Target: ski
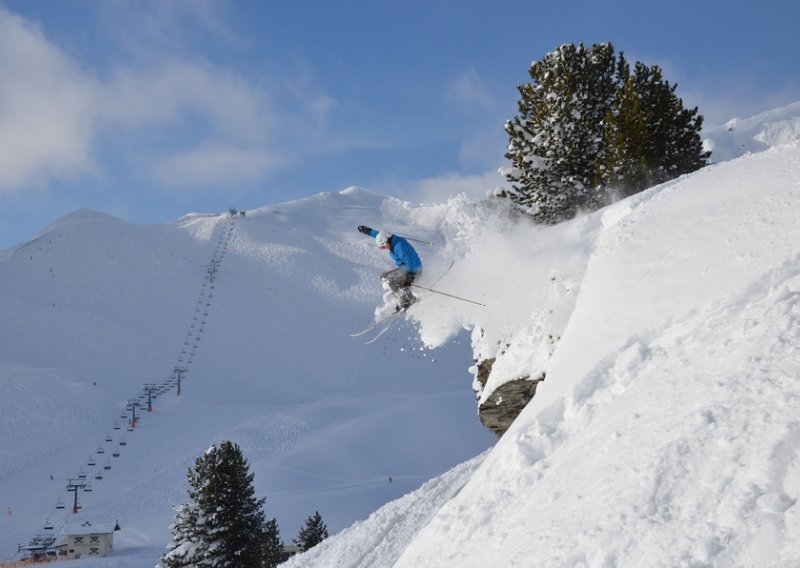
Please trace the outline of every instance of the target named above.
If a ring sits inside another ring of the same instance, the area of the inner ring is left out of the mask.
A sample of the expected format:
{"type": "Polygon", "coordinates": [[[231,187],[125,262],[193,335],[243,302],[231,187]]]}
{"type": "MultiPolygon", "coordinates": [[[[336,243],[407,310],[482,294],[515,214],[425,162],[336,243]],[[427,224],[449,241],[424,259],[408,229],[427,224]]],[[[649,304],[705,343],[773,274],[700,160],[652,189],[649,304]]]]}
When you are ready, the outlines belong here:
{"type": "Polygon", "coordinates": [[[365,342],[365,346],[376,341],[388,331],[400,320],[402,315],[406,312],[408,308],[406,308],[397,312],[388,318],[386,318],[382,321],[386,324],[374,337],[369,340],[365,342]]]}
{"type": "Polygon", "coordinates": [[[402,311],[395,312],[381,319],[364,329],[354,333],[350,333],[351,337],[358,337],[364,335],[377,328],[383,324],[388,322],[396,318],[406,310],[400,310],[402,311]]]}

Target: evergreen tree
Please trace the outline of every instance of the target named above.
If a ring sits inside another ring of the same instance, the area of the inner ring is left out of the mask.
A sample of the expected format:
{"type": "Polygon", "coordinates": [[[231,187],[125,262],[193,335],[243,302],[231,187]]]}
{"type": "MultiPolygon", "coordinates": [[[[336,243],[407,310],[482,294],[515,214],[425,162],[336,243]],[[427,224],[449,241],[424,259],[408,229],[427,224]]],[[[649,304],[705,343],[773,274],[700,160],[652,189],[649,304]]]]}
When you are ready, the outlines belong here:
{"type": "Polygon", "coordinates": [[[640,98],[635,89],[633,80],[629,78],[625,83],[613,108],[606,117],[604,136],[605,147],[598,162],[598,178],[605,186],[614,188],[621,196],[627,196],[647,186],[650,179],[651,157],[648,153],[649,133],[640,98]]]}
{"type": "Polygon", "coordinates": [[[199,568],[221,568],[225,567],[256,568],[261,566],[264,554],[265,526],[263,508],[264,499],[254,498],[253,475],[248,472],[248,465],[238,446],[230,442],[223,442],[219,448],[213,446],[201,457],[196,460],[194,470],[190,469],[187,475],[191,488],[189,493],[192,503],[179,509],[176,522],[173,526],[174,536],[168,552],[161,560],[166,568],[182,566],[195,566],[199,568]]]}
{"type": "Polygon", "coordinates": [[[613,188],[627,195],[705,166],[710,153],[703,152],[699,133],[703,124],[696,108],[687,111],[675,93],[676,86],[664,81],[660,68],[636,62],[633,74],[622,53],[617,56],[611,43],[586,47],[567,43],[530,66],[531,83],[520,85],[519,115],[505,124],[509,139],[507,156],[514,166],[501,171],[514,186],[498,195],[511,199],[541,223],[557,223],[572,217],[581,209],[592,210],[604,205],[607,188],[613,188]]]}
{"type": "Polygon", "coordinates": [[[284,544],[281,539],[277,522],[274,518],[266,523],[265,532],[263,543],[264,551],[263,555],[264,561],[263,568],[275,568],[280,562],[280,557],[284,547],[284,544]]]}
{"type": "Polygon", "coordinates": [[[513,168],[504,172],[508,180],[514,183],[512,191],[501,194],[527,209],[538,222],[556,223],[572,217],[582,208],[593,209],[603,204],[603,195],[595,189],[596,161],[602,147],[603,119],[609,111],[616,96],[616,61],[611,43],[593,45],[589,50],[582,45],[566,44],[531,65],[529,72],[532,82],[520,85],[519,115],[505,125],[510,140],[506,157],[512,161],[513,168]]]}
{"type": "Polygon", "coordinates": [[[202,550],[199,545],[201,540],[196,530],[197,522],[197,508],[196,503],[178,505],[175,509],[176,513],[175,522],[170,528],[173,534],[172,540],[167,546],[169,552],[162,557],[161,563],[164,568],[181,568],[195,566],[200,559],[202,550]]]}
{"type": "Polygon", "coordinates": [[[684,109],[682,101],[675,95],[676,86],[664,80],[661,70],[658,66],[649,67],[638,61],[633,74],[626,74],[624,86],[615,104],[614,111],[607,116],[603,170],[600,179],[604,185],[617,189],[625,196],[696,170],[706,165],[710,152],[703,152],[700,135],[703,119],[698,113],[697,107],[691,110],[684,109]]]}
{"type": "Polygon", "coordinates": [[[301,529],[299,535],[293,541],[296,545],[300,546],[303,551],[306,551],[320,543],[329,536],[326,526],[318,510],[314,516],[308,517],[305,524],[301,529]]]}

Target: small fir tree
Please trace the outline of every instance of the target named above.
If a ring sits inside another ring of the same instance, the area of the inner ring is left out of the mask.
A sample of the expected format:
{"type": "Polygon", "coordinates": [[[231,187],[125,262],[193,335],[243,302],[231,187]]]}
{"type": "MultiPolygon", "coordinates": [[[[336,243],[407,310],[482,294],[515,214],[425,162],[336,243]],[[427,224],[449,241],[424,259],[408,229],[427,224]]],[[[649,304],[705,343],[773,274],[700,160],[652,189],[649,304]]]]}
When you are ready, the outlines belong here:
{"type": "Polygon", "coordinates": [[[300,547],[304,552],[320,543],[329,536],[327,528],[318,510],[314,515],[307,518],[305,525],[301,529],[297,538],[293,539],[293,542],[300,547]]]}
{"type": "Polygon", "coordinates": [[[264,560],[263,564],[264,568],[275,568],[280,562],[281,555],[283,551],[284,545],[280,536],[277,520],[273,519],[267,522],[265,528],[265,534],[263,542],[264,551],[263,556],[264,560]]]}
{"type": "Polygon", "coordinates": [[[219,447],[213,446],[201,457],[196,460],[194,469],[190,469],[187,475],[191,488],[189,493],[192,503],[179,508],[176,522],[173,526],[174,535],[167,554],[162,559],[162,564],[167,568],[175,568],[181,566],[195,566],[199,568],[221,568],[226,567],[249,568],[260,568],[264,555],[265,526],[263,508],[264,499],[257,499],[254,494],[253,477],[238,445],[224,441],[219,447]]]}

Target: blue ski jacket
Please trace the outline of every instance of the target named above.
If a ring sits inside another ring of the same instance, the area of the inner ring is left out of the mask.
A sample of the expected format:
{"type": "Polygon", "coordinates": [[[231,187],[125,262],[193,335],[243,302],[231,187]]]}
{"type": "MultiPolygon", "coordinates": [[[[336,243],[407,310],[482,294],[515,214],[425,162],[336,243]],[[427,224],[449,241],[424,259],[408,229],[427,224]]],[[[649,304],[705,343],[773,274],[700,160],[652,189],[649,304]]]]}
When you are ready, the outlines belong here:
{"type": "MultiPolygon", "coordinates": [[[[390,244],[389,253],[394,262],[397,267],[405,267],[409,273],[417,273],[422,271],[422,263],[414,247],[404,238],[393,234],[388,244],[390,244]]],[[[372,238],[376,238],[379,232],[373,229],[368,233],[372,238]]]]}

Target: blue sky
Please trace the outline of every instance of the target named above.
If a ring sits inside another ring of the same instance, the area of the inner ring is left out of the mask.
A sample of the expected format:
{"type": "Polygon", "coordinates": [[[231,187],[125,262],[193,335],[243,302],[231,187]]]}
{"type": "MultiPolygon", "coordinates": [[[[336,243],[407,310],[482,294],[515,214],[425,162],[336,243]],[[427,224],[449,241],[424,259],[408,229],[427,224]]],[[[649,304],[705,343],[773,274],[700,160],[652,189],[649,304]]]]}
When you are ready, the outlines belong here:
{"type": "Polygon", "coordinates": [[[661,65],[687,106],[699,106],[708,126],[800,101],[799,3],[795,0],[608,1],[430,0],[383,1],[157,0],[0,0],[0,250],[25,241],[61,215],[86,207],[112,213],[137,224],[171,221],[187,213],[253,208],[356,185],[415,201],[440,201],[459,191],[476,197],[504,183],[496,168],[506,165],[504,123],[516,113],[517,85],[528,80],[528,65],[564,43],[611,41],[629,60],[661,65]]]}

